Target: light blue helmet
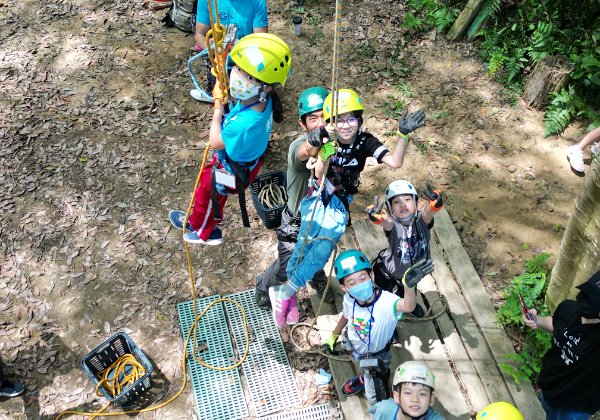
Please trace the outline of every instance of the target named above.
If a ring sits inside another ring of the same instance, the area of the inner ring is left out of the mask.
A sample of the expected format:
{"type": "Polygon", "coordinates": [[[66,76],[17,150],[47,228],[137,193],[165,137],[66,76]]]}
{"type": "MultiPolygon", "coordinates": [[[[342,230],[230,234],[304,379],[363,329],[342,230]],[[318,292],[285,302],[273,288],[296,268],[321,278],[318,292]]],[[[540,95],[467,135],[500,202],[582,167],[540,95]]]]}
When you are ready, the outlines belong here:
{"type": "Polygon", "coordinates": [[[337,281],[340,281],[349,275],[362,270],[366,270],[370,272],[372,268],[370,263],[366,256],[360,250],[346,250],[337,257],[334,263],[334,269],[337,281]]]}

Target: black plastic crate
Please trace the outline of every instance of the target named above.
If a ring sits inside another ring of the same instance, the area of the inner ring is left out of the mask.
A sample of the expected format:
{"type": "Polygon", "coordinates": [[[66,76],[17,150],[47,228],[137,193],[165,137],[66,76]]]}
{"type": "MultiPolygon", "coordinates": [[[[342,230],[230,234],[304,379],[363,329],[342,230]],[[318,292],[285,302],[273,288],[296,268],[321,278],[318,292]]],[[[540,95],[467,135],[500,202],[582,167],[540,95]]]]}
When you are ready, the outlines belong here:
{"type": "Polygon", "coordinates": [[[262,188],[269,184],[273,183],[278,186],[286,187],[286,174],[282,171],[277,171],[257,176],[251,184],[252,200],[259,216],[268,229],[277,228],[281,223],[281,214],[288,203],[269,209],[265,209],[258,199],[258,195],[262,188]]]}
{"type": "Polygon", "coordinates": [[[151,387],[151,381],[150,377],[153,369],[151,363],[145,355],[125,332],[119,332],[106,340],[84,357],[81,363],[83,368],[93,382],[95,387],[100,382],[96,374],[105,369],[114,363],[120,357],[127,354],[132,354],[140,364],[144,366],[146,373],[142,377],[126,388],[119,394],[113,397],[108,392],[105,388],[101,386],[100,390],[105,397],[111,402],[115,402],[122,405],[129,404],[135,400],[151,387]]]}

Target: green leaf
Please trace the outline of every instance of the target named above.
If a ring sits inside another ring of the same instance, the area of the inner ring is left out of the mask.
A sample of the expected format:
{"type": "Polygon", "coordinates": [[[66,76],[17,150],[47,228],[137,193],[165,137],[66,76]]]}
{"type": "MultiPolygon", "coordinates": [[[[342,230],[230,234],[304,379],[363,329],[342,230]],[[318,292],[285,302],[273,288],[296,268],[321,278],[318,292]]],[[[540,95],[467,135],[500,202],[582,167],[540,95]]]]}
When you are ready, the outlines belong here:
{"type": "Polygon", "coordinates": [[[560,232],[562,225],[560,224],[555,224],[553,228],[554,232],[560,232]]]}
{"type": "Polygon", "coordinates": [[[523,243],[522,246],[523,250],[529,250],[529,245],[527,243],[523,243]]]}

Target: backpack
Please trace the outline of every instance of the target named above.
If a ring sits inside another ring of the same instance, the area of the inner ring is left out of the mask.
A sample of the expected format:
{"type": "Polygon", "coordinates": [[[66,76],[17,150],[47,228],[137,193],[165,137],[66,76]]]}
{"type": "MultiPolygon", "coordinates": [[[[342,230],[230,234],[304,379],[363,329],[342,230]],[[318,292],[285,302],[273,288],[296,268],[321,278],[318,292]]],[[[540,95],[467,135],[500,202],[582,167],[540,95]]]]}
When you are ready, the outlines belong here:
{"type": "Polygon", "coordinates": [[[162,20],[165,26],[170,27],[176,27],[182,31],[194,33],[195,31],[197,4],[197,0],[173,0],[170,9],[162,20]]]}

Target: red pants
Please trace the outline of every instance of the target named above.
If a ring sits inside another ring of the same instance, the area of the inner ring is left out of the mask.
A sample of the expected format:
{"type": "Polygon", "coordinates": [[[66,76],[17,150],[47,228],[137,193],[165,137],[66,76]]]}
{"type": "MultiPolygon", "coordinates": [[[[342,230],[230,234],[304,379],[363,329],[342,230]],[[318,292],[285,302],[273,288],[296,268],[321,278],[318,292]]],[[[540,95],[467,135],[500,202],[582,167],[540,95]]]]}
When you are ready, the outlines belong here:
{"type": "MultiPolygon", "coordinates": [[[[199,237],[203,240],[207,240],[217,224],[214,218],[213,209],[213,204],[211,198],[211,175],[213,166],[217,163],[217,158],[215,155],[212,161],[206,164],[201,174],[199,185],[195,192],[193,209],[189,217],[189,222],[196,231],[199,237]]],[[[217,200],[222,216],[228,196],[217,194],[217,200]]],[[[254,180],[260,168],[260,160],[249,174],[250,184],[254,180]]],[[[223,164],[218,163],[221,169],[223,164]]],[[[231,193],[235,193],[232,189],[231,193]]]]}

